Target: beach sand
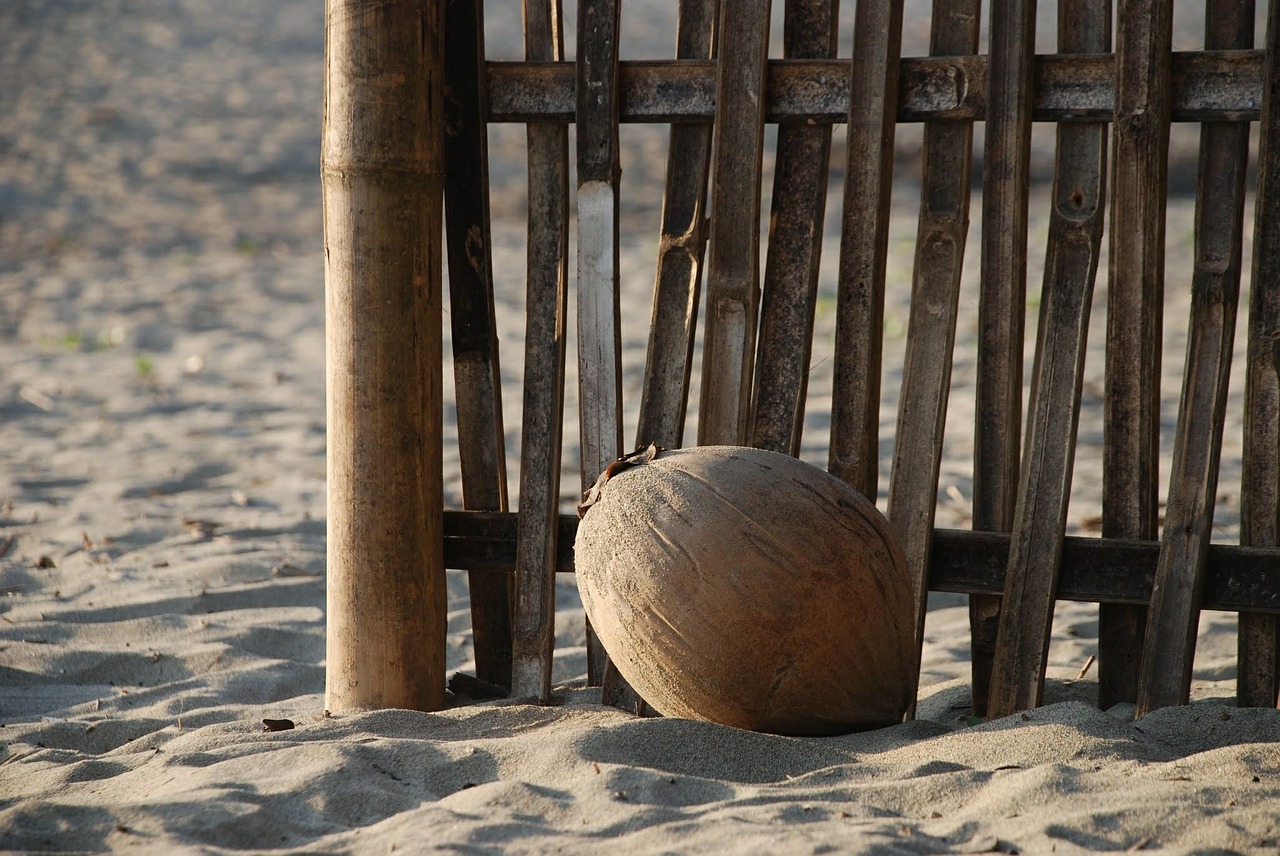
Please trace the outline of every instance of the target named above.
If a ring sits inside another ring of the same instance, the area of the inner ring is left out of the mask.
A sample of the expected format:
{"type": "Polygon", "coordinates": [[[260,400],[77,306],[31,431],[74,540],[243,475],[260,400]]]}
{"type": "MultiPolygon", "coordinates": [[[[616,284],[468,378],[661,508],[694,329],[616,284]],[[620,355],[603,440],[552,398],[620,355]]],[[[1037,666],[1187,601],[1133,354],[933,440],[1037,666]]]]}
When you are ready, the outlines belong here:
{"type": "MultiPolygon", "coordinates": [[[[323,4],[315,0],[63,0],[5,0],[0,22],[0,851],[337,852],[917,853],[1155,851],[1175,853],[1277,853],[1280,838],[1280,711],[1235,708],[1235,616],[1203,614],[1191,705],[1132,720],[1132,708],[1096,709],[1096,606],[1058,604],[1043,708],[984,724],[970,720],[968,614],[961,597],[937,594],[927,620],[919,720],[874,732],[822,739],[777,738],[684,719],[638,719],[599,704],[599,691],[584,686],[583,615],[571,576],[559,580],[555,705],[457,699],[447,711],[324,715],[325,493],[323,247],[318,169],[323,79],[323,4]],[[296,728],[265,733],[263,719],[290,719],[296,728]]],[[[624,390],[630,436],[643,366],[666,132],[627,126],[624,141],[624,390]]],[[[517,494],[523,298],[523,130],[493,129],[494,249],[512,496],[517,494]]],[[[977,228],[968,255],[938,526],[967,526],[972,442],[977,228]]],[[[1185,339],[1194,205],[1178,195],[1170,201],[1163,449],[1171,449],[1185,339]]],[[[1071,532],[1098,532],[1105,262],[1098,289],[1070,520],[1071,532]]],[[[891,450],[918,192],[907,174],[895,206],[887,317],[883,447],[891,450]]],[[[829,414],[838,188],[833,185],[804,457],[823,464],[829,414]]],[[[1237,540],[1241,383],[1232,389],[1215,538],[1237,540]]],[[[624,54],[658,56],[670,51],[670,3],[626,3],[624,54]]],[[[449,672],[472,669],[465,575],[449,572],[449,672]]],[[[519,4],[489,4],[492,55],[519,56],[519,4]]],[[[1048,203],[1042,186],[1033,191],[1029,320],[1033,325],[1048,203]]],[[[564,501],[576,501],[577,423],[566,419],[564,501]]],[[[446,429],[446,502],[460,504],[456,444],[446,429]]],[[[1195,164],[1185,127],[1175,137],[1174,164],[1195,164]]],[[[1037,170],[1052,156],[1052,131],[1037,128],[1037,170]]],[[[1182,47],[1193,47],[1198,20],[1180,11],[1182,47]]],[[[909,162],[914,130],[903,129],[901,162],[909,162]]],[[[924,32],[909,22],[908,54],[924,32]]],[[[565,407],[577,408],[572,378],[565,407]]]]}

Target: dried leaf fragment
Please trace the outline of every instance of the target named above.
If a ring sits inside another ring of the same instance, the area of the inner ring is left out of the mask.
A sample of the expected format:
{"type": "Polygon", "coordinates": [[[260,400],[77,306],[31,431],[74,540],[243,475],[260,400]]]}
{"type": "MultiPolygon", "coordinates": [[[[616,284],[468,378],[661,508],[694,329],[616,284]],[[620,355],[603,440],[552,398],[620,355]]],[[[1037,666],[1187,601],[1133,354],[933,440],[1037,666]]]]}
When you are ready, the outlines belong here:
{"type": "Polygon", "coordinates": [[[602,490],[609,479],[628,468],[653,461],[664,449],[655,444],[651,443],[613,461],[600,475],[595,483],[586,493],[583,501],[577,508],[579,518],[584,517],[588,509],[598,501],[602,490]]]}

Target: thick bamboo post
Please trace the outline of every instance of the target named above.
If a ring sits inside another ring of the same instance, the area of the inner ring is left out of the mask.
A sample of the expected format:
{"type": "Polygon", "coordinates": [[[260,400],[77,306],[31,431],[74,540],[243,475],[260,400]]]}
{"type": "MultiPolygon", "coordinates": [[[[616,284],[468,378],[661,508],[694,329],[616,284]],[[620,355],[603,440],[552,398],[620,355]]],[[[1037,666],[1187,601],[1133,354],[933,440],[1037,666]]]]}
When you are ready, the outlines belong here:
{"type": "Polygon", "coordinates": [[[445,597],[442,545],[441,401],[442,63],[442,4],[421,0],[391,4],[328,0],[325,115],[322,156],[326,261],[327,416],[328,422],[328,606],[326,706],[332,711],[389,706],[428,710],[443,706],[445,597]]]}

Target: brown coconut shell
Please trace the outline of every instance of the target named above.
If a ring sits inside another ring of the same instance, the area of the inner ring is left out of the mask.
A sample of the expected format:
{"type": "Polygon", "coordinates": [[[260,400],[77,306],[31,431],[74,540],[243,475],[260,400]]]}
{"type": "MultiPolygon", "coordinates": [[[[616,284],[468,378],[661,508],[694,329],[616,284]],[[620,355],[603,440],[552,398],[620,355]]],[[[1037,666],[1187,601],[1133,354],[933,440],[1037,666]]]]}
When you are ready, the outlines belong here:
{"type": "Polygon", "coordinates": [[[708,720],[745,729],[792,735],[826,735],[886,726],[902,721],[915,683],[913,595],[904,557],[883,516],[864,497],[827,472],[788,456],[750,448],[715,446],[666,451],[618,471],[590,497],[574,543],[577,583],[587,615],[619,671],[642,697],[664,715],[708,720]]]}

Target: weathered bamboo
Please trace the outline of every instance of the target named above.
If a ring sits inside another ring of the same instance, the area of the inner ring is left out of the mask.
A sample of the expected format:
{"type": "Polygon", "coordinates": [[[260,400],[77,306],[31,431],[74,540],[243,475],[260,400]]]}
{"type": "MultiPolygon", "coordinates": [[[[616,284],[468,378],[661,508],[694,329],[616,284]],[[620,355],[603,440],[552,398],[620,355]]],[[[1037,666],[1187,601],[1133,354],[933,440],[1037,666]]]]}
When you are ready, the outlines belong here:
{"type": "Polygon", "coordinates": [[[877,496],[881,356],[885,273],[899,82],[903,0],[865,0],[856,4],[853,57],[851,64],[846,167],[838,276],[837,311],[829,471],[872,499],[877,496]]]}
{"type": "MultiPolygon", "coordinates": [[[[709,124],[671,125],[649,345],[638,420],[636,449],[653,443],[666,448],[682,447],[692,364],[706,239],[705,212],[713,127],[709,124]]],[[[711,59],[719,0],[680,0],[677,27],[676,59],[711,59]]]]}
{"type": "MultiPolygon", "coordinates": [[[[1059,600],[1145,605],[1150,599],[1160,543],[1153,541],[1129,541],[1069,535],[1064,539],[1058,590],[1059,600]]],[[[1259,614],[1280,615],[1280,578],[1275,573],[1278,549],[1212,544],[1209,553],[1203,608],[1230,611],[1250,610],[1259,614]]],[[[1010,533],[939,529],[935,531],[930,580],[933,591],[997,593],[1003,591],[1012,538],[1010,533]]],[[[445,511],[445,554],[449,567],[509,574],[514,562],[517,515],[512,513],[445,511]]],[[[577,516],[563,515],[559,518],[558,572],[573,572],[573,543],[578,523],[577,516]]]]}
{"type": "MultiPolygon", "coordinates": [[[[578,179],[577,208],[579,421],[581,434],[582,488],[585,494],[601,473],[622,454],[621,364],[618,235],[620,169],[617,112],[617,79],[620,0],[581,0],[578,7],[577,166],[578,179]]],[[[608,657],[588,624],[587,631],[588,683],[596,687],[603,682],[608,657]]]]}
{"type": "MultiPolygon", "coordinates": [[[[1141,664],[1136,711],[1138,717],[1156,708],[1188,703],[1208,548],[1210,542],[1235,331],[1242,260],[1243,216],[1250,127],[1245,123],[1213,123],[1202,127],[1196,213],[1195,256],[1186,362],[1162,540],[1141,664]]],[[[1206,49],[1253,46],[1254,8],[1252,0],[1211,0],[1206,9],[1206,49]]]]}
{"type": "MultiPolygon", "coordinates": [[[[485,83],[482,9],[479,0],[447,0],[445,8],[445,156],[446,162],[445,203],[450,295],[450,312],[455,377],[458,438],[464,508],[505,511],[508,505],[498,346],[493,290],[489,206],[485,83]]],[[[510,582],[474,572],[468,576],[476,677],[493,684],[510,687],[512,650],[510,582]]]]}
{"type": "MultiPolygon", "coordinates": [[[[1055,176],[1025,451],[1021,469],[991,687],[988,714],[994,719],[1041,703],[1070,492],[1092,296],[1101,249],[1105,195],[1107,126],[1100,124],[1059,125],[1055,176]]],[[[1109,49],[1111,29],[1110,0],[1067,0],[1059,6],[1059,49],[1064,52],[1101,53],[1109,49]]]]}
{"type": "MultiPolygon", "coordinates": [[[[1057,599],[1084,602],[1137,605],[1149,602],[1159,550],[1158,542],[1071,536],[1064,538],[1057,599]]],[[[1280,614],[1280,580],[1275,573],[1277,550],[1214,544],[1210,548],[1203,608],[1229,611],[1252,610],[1274,616],[1280,614]]],[[[936,531],[931,580],[934,590],[958,592],[1002,591],[1012,537],[1007,533],[940,530],[936,531]]]]}
{"type": "MultiPolygon", "coordinates": [[[[1280,548],[1280,273],[1280,143],[1280,3],[1272,1],[1269,8],[1266,41],[1266,69],[1259,143],[1259,169],[1256,202],[1247,347],[1241,524],[1241,543],[1280,548]]],[[[1280,707],[1280,622],[1276,616],[1246,613],[1240,615],[1238,703],[1243,706],[1280,707]]]]}
{"type": "MultiPolygon", "coordinates": [[[[981,262],[976,409],[973,498],[973,527],[978,530],[1007,531],[1012,527],[1017,486],[1022,403],[1027,223],[1035,21],[1035,0],[1017,0],[993,5],[983,174],[981,262]]],[[[970,602],[975,711],[988,708],[981,691],[989,686],[1002,607],[998,599],[976,595],[970,602]]]]}
{"type": "Polygon", "coordinates": [[[708,264],[707,303],[698,426],[698,444],[740,444],[744,441],[749,411],[759,295],[759,227],[764,118],[764,87],[770,14],[770,0],[739,0],[722,5],[717,68],[716,140],[714,150],[711,239],[708,264]]]}
{"type": "MultiPolygon", "coordinates": [[[[921,200],[913,274],[912,295],[888,502],[888,517],[902,546],[914,584],[917,630],[923,630],[929,584],[929,569],[956,328],[961,276],[969,223],[973,124],[965,121],[939,121],[926,124],[924,133],[921,200]]],[[[945,56],[972,54],[978,50],[981,4],[976,0],[934,0],[930,53],[945,56]]],[[[917,631],[917,679],[923,634],[917,631]]]]}
{"type": "Polygon", "coordinates": [[[382,707],[434,710],[443,706],[446,592],[442,551],[441,248],[443,168],[443,5],[424,1],[372,6],[348,0],[328,0],[323,168],[325,238],[328,456],[327,708],[334,711],[382,707]]]}
{"type": "MultiPolygon", "coordinates": [[[[1135,621],[1150,596],[1167,618],[1152,623],[1147,649],[1151,699],[1187,673],[1200,586],[1206,607],[1250,610],[1241,619],[1241,702],[1275,704],[1279,597],[1272,552],[1207,544],[1230,344],[1231,230],[1238,197],[1239,127],[1205,135],[1203,172],[1231,178],[1201,189],[1192,333],[1169,516],[1177,531],[1158,548],[1154,539],[1165,149],[1170,120],[1264,121],[1251,327],[1242,540],[1275,546],[1280,524],[1278,433],[1280,350],[1272,347],[1280,316],[1272,271],[1280,267],[1280,208],[1266,146],[1276,90],[1276,10],[1265,56],[1244,38],[1212,41],[1206,53],[1170,54],[1167,1],[1125,0],[1115,60],[1101,46],[1039,58],[1030,55],[1035,0],[997,4],[990,63],[964,44],[945,56],[900,61],[901,2],[869,0],[858,5],[854,60],[800,59],[788,34],[786,60],[767,61],[768,1],[728,4],[720,33],[730,57],[712,64],[709,37],[701,59],[670,64],[617,62],[618,0],[583,0],[577,65],[549,50],[525,64],[476,66],[476,97],[460,111],[490,105],[489,121],[547,121],[530,127],[530,311],[525,412],[545,428],[524,429],[530,502],[522,469],[517,612],[516,659],[526,664],[522,695],[548,698],[555,570],[571,563],[564,522],[556,517],[562,396],[566,171],[563,122],[579,122],[581,279],[588,290],[586,327],[605,394],[592,394],[596,430],[583,423],[583,449],[596,448],[596,470],[621,452],[619,352],[617,122],[673,122],[667,210],[665,217],[640,439],[680,445],[696,315],[711,118],[720,122],[708,293],[725,311],[708,321],[701,442],[755,442],[785,451],[798,450],[819,235],[829,125],[852,119],[844,218],[831,469],[874,496],[888,194],[894,122],[950,120],[951,150],[944,153],[940,126],[928,128],[915,292],[927,285],[935,300],[914,299],[898,433],[899,456],[913,453],[910,468],[895,458],[889,511],[896,525],[914,525],[919,608],[927,588],[1005,595],[1017,610],[1005,612],[1007,650],[991,713],[1035,704],[1043,678],[1047,623],[1055,597],[1103,602],[1102,704],[1132,692],[1137,635],[1135,621]],[[963,254],[968,121],[989,121],[984,222],[984,353],[979,408],[997,421],[980,426],[975,481],[975,525],[1013,526],[1014,535],[931,531],[954,324],[954,277],[963,254]],[[1114,219],[1130,228],[1113,230],[1103,539],[1063,539],[1088,297],[1097,260],[1106,131],[1089,125],[1115,116],[1114,219]],[[1032,118],[1060,122],[1059,159],[1027,447],[1017,504],[1010,493],[1018,468],[1028,146],[1032,118]],[[788,282],[775,292],[769,267],[761,305],[757,269],[762,122],[782,121],[769,258],[788,282]],[[648,398],[660,352],[665,397],[648,398]],[[914,316],[941,300],[944,308],[928,327],[914,316]],[[784,313],[768,303],[775,294],[791,298],[784,313]],[[763,322],[758,357],[754,334],[757,309],[763,322]],[[1152,662],[1181,658],[1182,670],[1152,662]]],[[[510,568],[512,540],[486,532],[446,538],[446,551],[479,572],[510,568]]],[[[832,21],[794,29],[796,39],[829,45],[835,0],[794,0],[787,13],[832,21]]],[[[461,372],[471,353],[491,384],[497,368],[477,355],[490,344],[453,317],[461,372]]],[[[493,312],[466,306],[485,286],[455,284],[465,319],[493,312]]],[[[716,0],[685,0],[691,19],[714,20],[716,0]]],[[[1068,0],[1062,30],[1106,31],[1075,18],[1068,0]]],[[[460,399],[487,395],[459,375],[460,399]]],[[[954,37],[977,25],[976,9],[963,24],[948,22],[954,37]]],[[[975,707],[980,703],[982,664],[975,662],[975,707]]],[[[475,9],[476,0],[448,0],[450,8],[475,9]]],[[[939,8],[959,8],[972,0],[938,0],[939,8]]],[[[548,10],[546,44],[559,37],[548,10]]]]}
{"type": "MultiPolygon", "coordinates": [[[[1171,118],[1176,121],[1257,121],[1261,102],[1263,51],[1253,51],[1181,52],[1172,54],[1171,118]]],[[[687,60],[676,64],[669,61],[625,61],[620,64],[620,122],[705,123],[712,121],[716,104],[715,63],[687,60]]],[[[945,120],[983,120],[988,96],[986,56],[902,58],[896,117],[899,123],[945,120]]],[[[1093,55],[1042,55],[1035,58],[1033,116],[1036,121],[1069,122],[1109,121],[1114,113],[1114,60],[1110,54],[1093,55]]],[[[850,59],[819,60],[780,59],[769,61],[766,83],[766,122],[844,123],[849,115],[850,59]]],[[[489,63],[490,122],[573,121],[575,106],[575,72],[571,63],[489,63]]]]}
{"type": "MultiPolygon", "coordinates": [[[[753,446],[792,455],[799,455],[807,391],[831,149],[830,125],[786,124],[778,128],[769,234],[749,442],[753,446]]],[[[838,0],[787,0],[784,17],[784,56],[791,58],[834,57],[837,45],[838,0]]]]}
{"type": "MultiPolygon", "coordinates": [[[[712,125],[672,125],[670,131],[665,189],[649,346],[638,420],[636,448],[653,444],[668,448],[682,446],[691,374],[704,253],[706,244],[705,207],[712,141],[712,125]]],[[[678,13],[676,59],[712,58],[719,0],[681,0],[678,13]]],[[[627,683],[610,659],[606,666],[602,688],[602,702],[644,716],[656,713],[627,683]]]]}
{"type": "MultiPolygon", "coordinates": [[[[1171,4],[1163,0],[1121,0],[1117,11],[1116,88],[1111,195],[1111,222],[1125,227],[1110,229],[1103,467],[1103,536],[1153,541],[1158,535],[1158,462],[1162,304],[1164,269],[1165,197],[1170,109],[1170,74],[1171,4]]],[[[1099,617],[1099,703],[1104,709],[1116,703],[1135,701],[1146,611],[1140,607],[1102,607],[1099,617]]]]}
{"type": "MultiPolygon", "coordinates": [[[[567,127],[554,123],[529,123],[527,130],[529,196],[527,235],[527,285],[519,526],[515,566],[515,595],[513,621],[513,696],[549,701],[554,642],[555,580],[565,369],[565,332],[567,305],[569,204],[567,127]]],[[[529,61],[557,61],[563,58],[560,0],[524,0],[525,52],[529,61]]]]}

